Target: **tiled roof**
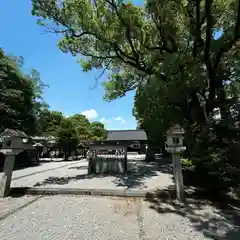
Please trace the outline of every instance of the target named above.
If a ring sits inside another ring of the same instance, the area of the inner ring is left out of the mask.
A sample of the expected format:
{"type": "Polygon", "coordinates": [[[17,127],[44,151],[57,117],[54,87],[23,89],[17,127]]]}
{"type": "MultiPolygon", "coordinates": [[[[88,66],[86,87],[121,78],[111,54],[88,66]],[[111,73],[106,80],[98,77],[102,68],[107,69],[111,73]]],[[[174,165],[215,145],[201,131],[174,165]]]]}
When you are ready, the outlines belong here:
{"type": "Polygon", "coordinates": [[[108,135],[107,140],[118,141],[116,140],[123,141],[136,141],[147,140],[147,138],[146,134],[144,130],[110,130],[109,132],[108,130],[108,135]]]}
{"type": "Polygon", "coordinates": [[[0,136],[1,137],[11,137],[15,136],[23,138],[28,138],[28,135],[22,131],[13,129],[8,129],[8,128],[4,130],[5,131],[1,133],[0,136]]]}

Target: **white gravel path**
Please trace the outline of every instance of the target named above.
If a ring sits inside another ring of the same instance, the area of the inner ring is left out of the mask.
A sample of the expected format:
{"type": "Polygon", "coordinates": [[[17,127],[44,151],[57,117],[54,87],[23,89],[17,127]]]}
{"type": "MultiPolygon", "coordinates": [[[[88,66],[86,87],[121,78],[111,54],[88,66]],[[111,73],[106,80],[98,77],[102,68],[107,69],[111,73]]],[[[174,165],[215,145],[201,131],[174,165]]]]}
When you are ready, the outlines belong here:
{"type": "Polygon", "coordinates": [[[8,215],[11,214],[21,208],[35,201],[40,197],[38,196],[26,196],[28,195],[16,198],[8,197],[4,198],[0,198],[0,219],[3,218],[8,215]]]}
{"type": "Polygon", "coordinates": [[[47,171],[51,171],[57,169],[61,169],[59,168],[70,166],[75,164],[79,164],[79,161],[70,161],[68,162],[64,161],[61,161],[57,162],[46,162],[42,163],[38,166],[34,166],[18,170],[13,171],[12,179],[14,180],[15,179],[21,178],[21,177],[37,173],[39,173],[47,171]]]}
{"type": "MultiPolygon", "coordinates": [[[[238,238],[224,238],[224,234],[233,230],[233,225],[229,222],[228,218],[217,210],[209,206],[205,206],[200,209],[199,206],[191,206],[191,211],[182,207],[182,212],[175,206],[168,204],[160,204],[158,211],[150,207],[152,204],[141,199],[129,199],[81,196],[46,196],[41,198],[2,220],[0,218],[0,239],[3,240],[60,240],[137,240],[185,240],[189,239],[196,240],[219,239],[240,239],[238,238]],[[214,218],[215,224],[221,224],[216,227],[224,227],[221,234],[209,224],[214,218]],[[159,214],[160,209],[163,211],[159,214]]],[[[15,201],[20,201],[20,199],[15,199],[15,201]]],[[[4,203],[8,204],[9,200],[4,203]]]]}
{"type": "Polygon", "coordinates": [[[135,156],[131,156],[128,164],[130,168],[135,168],[137,169],[134,174],[129,174],[126,176],[118,175],[120,176],[105,176],[87,175],[87,169],[88,163],[86,160],[66,162],[55,162],[47,163],[41,166],[14,171],[11,187],[36,187],[59,188],[74,188],[117,189],[133,189],[154,190],[158,188],[161,189],[165,188],[173,184],[172,174],[164,173],[160,171],[157,167],[152,164],[147,164],[141,160],[145,157],[141,155],[137,155],[135,156]]]}

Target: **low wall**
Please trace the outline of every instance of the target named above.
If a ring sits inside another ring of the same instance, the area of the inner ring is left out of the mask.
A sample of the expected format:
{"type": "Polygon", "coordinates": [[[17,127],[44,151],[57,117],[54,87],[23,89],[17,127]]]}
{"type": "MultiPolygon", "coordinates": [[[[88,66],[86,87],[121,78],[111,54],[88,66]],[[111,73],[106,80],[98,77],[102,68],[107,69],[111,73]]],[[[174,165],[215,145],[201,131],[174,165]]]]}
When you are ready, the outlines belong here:
{"type": "Polygon", "coordinates": [[[111,174],[120,174],[125,172],[126,170],[125,163],[125,159],[123,158],[106,158],[96,157],[96,158],[89,160],[89,173],[104,174],[104,173],[111,174]]]}
{"type": "Polygon", "coordinates": [[[127,170],[127,147],[126,145],[118,144],[119,145],[113,144],[101,144],[99,145],[94,145],[90,146],[89,153],[89,160],[88,173],[105,174],[121,174],[126,172],[127,170]],[[111,153],[111,150],[121,150],[118,154],[118,152],[115,153],[111,153]]]}

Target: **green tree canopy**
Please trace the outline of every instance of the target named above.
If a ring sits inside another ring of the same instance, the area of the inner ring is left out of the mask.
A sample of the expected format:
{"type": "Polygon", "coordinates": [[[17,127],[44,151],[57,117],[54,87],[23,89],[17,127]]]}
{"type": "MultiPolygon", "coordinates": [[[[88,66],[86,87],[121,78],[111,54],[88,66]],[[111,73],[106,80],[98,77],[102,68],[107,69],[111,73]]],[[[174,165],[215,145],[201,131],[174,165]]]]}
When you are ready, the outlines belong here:
{"type": "Polygon", "coordinates": [[[57,111],[51,111],[46,108],[44,110],[43,108],[39,114],[38,121],[39,132],[41,135],[50,136],[56,136],[58,129],[60,126],[61,121],[65,118],[64,117],[62,113],[57,111]]]}
{"type": "Polygon", "coordinates": [[[92,122],[90,123],[88,119],[84,115],[80,114],[75,114],[67,118],[72,122],[72,123],[77,132],[78,138],[80,142],[83,140],[96,140],[105,139],[106,137],[106,131],[103,124],[99,122],[92,122]]]}
{"type": "Polygon", "coordinates": [[[67,118],[72,122],[72,123],[74,127],[76,130],[78,137],[79,141],[83,140],[87,140],[89,138],[89,134],[88,130],[90,123],[88,119],[84,115],[80,114],[75,114],[67,118]]]}
{"type": "Polygon", "coordinates": [[[235,90],[239,87],[238,66],[239,57],[237,44],[240,36],[240,19],[239,0],[224,1],[220,0],[205,0],[189,1],[191,0],[165,1],[149,0],[144,7],[139,7],[129,2],[118,0],[107,0],[91,1],[87,0],[59,1],[53,0],[47,1],[33,0],[33,14],[37,16],[39,24],[43,25],[50,31],[63,36],[58,43],[59,48],[64,52],[69,52],[78,57],[84,70],[88,71],[94,68],[101,69],[107,69],[111,71],[108,81],[104,83],[106,91],[106,99],[113,99],[123,96],[128,91],[150,83],[152,81],[158,81],[164,91],[165,97],[171,99],[183,98],[189,108],[190,116],[192,121],[198,121],[204,119],[203,113],[199,104],[198,95],[202,96],[206,101],[207,114],[212,112],[213,108],[220,107],[223,118],[227,113],[228,106],[238,97],[235,90]],[[226,97],[226,88],[231,89],[231,94],[226,97]],[[220,38],[213,37],[217,32],[220,38]]]}
{"type": "Polygon", "coordinates": [[[99,122],[92,122],[89,127],[90,139],[93,140],[103,140],[107,138],[107,132],[104,127],[104,124],[103,124],[99,122]]]}
{"type": "Polygon", "coordinates": [[[106,99],[112,99],[123,96],[125,92],[149,84],[153,81],[158,81],[161,86],[165,99],[183,99],[190,113],[190,120],[195,121],[204,119],[203,113],[199,104],[198,95],[206,100],[206,107],[208,115],[216,107],[220,107],[222,116],[228,115],[227,108],[238,98],[239,90],[239,70],[238,66],[239,56],[238,52],[239,28],[239,1],[235,0],[223,1],[219,0],[211,1],[204,0],[190,1],[185,0],[173,1],[163,1],[149,0],[144,7],[139,7],[128,2],[112,0],[101,0],[92,2],[88,0],[60,1],[53,0],[49,1],[43,1],[33,0],[33,14],[37,16],[39,24],[43,25],[50,31],[62,36],[58,45],[63,52],[69,52],[78,57],[84,70],[88,71],[94,68],[101,69],[107,69],[111,71],[108,81],[104,83],[106,91],[106,99]]]}
{"type": "Polygon", "coordinates": [[[35,134],[37,131],[37,114],[43,103],[42,101],[38,101],[41,97],[42,93],[38,85],[39,81],[35,77],[33,73],[38,74],[36,70],[33,70],[31,74],[27,75],[22,72],[21,67],[23,63],[23,58],[18,58],[11,56],[6,55],[2,49],[0,49],[0,117],[0,131],[6,128],[20,129],[24,131],[29,134],[35,134]]]}
{"type": "Polygon", "coordinates": [[[57,138],[58,146],[64,150],[65,154],[65,158],[67,159],[69,154],[69,151],[76,148],[78,143],[78,138],[77,133],[73,124],[72,121],[67,118],[63,118],[60,123],[57,134],[57,138]]]}

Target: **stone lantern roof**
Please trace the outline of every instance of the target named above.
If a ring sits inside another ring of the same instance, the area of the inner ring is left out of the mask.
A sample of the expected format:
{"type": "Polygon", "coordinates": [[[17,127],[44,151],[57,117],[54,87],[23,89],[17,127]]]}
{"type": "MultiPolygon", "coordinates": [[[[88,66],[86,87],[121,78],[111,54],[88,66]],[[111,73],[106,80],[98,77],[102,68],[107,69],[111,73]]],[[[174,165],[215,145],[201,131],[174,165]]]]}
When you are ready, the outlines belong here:
{"type": "Polygon", "coordinates": [[[173,125],[172,128],[171,126],[167,132],[167,135],[183,135],[185,133],[184,129],[183,129],[178,125],[173,125]]]}
{"type": "Polygon", "coordinates": [[[6,130],[2,133],[0,135],[1,138],[8,137],[16,137],[25,138],[29,138],[27,134],[22,131],[13,129],[7,129],[9,128],[5,129],[6,130]]]}

